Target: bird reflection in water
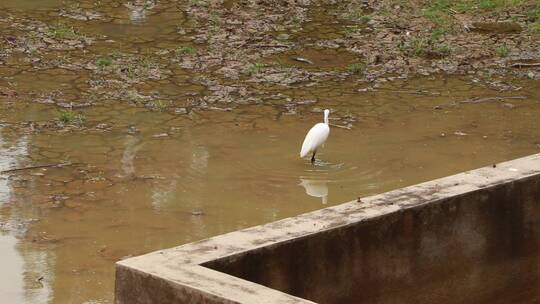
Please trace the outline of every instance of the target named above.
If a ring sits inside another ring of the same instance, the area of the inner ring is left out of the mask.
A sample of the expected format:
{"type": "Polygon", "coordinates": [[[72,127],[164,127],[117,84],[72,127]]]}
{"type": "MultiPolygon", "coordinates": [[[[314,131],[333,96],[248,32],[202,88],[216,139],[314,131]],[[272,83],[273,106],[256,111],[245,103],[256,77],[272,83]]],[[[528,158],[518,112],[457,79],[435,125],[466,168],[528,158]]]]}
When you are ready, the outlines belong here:
{"type": "Polygon", "coordinates": [[[327,204],[328,192],[328,188],[327,183],[329,183],[325,180],[318,180],[312,179],[300,178],[300,183],[299,185],[303,186],[307,194],[311,196],[321,198],[322,202],[322,204],[327,204]]]}
{"type": "Polygon", "coordinates": [[[129,15],[130,20],[135,24],[140,24],[144,22],[146,18],[146,11],[152,9],[155,5],[155,1],[147,0],[137,0],[133,2],[129,2],[124,6],[126,7],[130,10],[129,15]]]}

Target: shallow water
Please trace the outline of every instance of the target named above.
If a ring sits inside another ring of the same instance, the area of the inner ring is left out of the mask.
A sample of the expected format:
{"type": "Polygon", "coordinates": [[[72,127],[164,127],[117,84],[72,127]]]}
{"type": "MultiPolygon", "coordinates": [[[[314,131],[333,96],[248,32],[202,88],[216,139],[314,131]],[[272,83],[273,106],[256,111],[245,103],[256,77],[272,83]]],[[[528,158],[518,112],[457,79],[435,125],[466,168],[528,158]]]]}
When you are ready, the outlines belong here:
{"type": "MultiPolygon", "coordinates": [[[[471,77],[434,77],[383,83],[372,90],[352,79],[328,81],[309,86],[263,86],[262,92],[279,96],[264,103],[237,105],[230,110],[187,108],[187,115],[175,110],[178,101],[194,94],[208,95],[210,90],[190,81],[196,75],[166,61],[169,79],[149,80],[135,85],[139,92],[153,94],[172,102],[172,106],[160,111],[134,102],[125,102],[106,95],[95,100],[95,106],[73,109],[84,116],[84,128],[34,127],[55,120],[61,107],[37,101],[53,97],[67,102],[91,99],[90,80],[100,79],[87,70],[72,71],[66,68],[32,68],[27,61],[11,56],[7,65],[0,65],[0,86],[17,88],[18,98],[0,97],[0,171],[37,165],[60,164],[64,166],[21,170],[0,175],[0,249],[2,253],[0,287],[4,303],[113,303],[114,262],[120,259],[271,221],[381,192],[540,151],[540,82],[507,80],[521,90],[506,92],[493,90],[471,77]],[[332,128],[330,137],[315,166],[297,157],[305,132],[322,118],[323,108],[330,108],[332,128]],[[457,101],[496,96],[518,96],[524,99],[451,104],[457,101]]],[[[91,22],[81,30],[103,38],[83,51],[69,51],[74,61],[88,62],[111,51],[109,44],[122,51],[140,54],[177,45],[187,34],[177,33],[177,25],[188,24],[182,13],[170,14],[175,3],[165,1],[143,14],[116,3],[108,8],[105,20],[91,22]]],[[[336,52],[311,49],[280,54],[286,61],[295,56],[307,58],[322,70],[341,69],[354,60],[336,52]]],[[[33,1],[2,1],[0,7],[13,14],[48,20],[58,12],[60,1],[48,1],[38,10],[31,10],[33,1]]],[[[302,67],[303,62],[288,62],[302,67]]],[[[85,1],[81,7],[93,7],[85,1]]],[[[62,20],[76,24],[81,21],[62,20]]]]}
{"type": "MultiPolygon", "coordinates": [[[[200,111],[195,119],[121,105],[84,109],[89,126],[105,122],[114,127],[109,131],[90,129],[83,132],[50,132],[22,135],[5,124],[0,132],[2,140],[2,169],[41,164],[71,162],[70,166],[22,171],[4,175],[0,181],[3,202],[0,215],[5,226],[18,239],[10,239],[14,258],[22,261],[22,267],[10,267],[13,276],[24,276],[27,285],[15,285],[9,294],[15,302],[22,297],[29,301],[58,303],[91,301],[104,304],[112,301],[113,263],[118,259],[184,243],[324,207],[323,202],[331,205],[368,195],[537,152],[540,132],[535,126],[540,109],[537,84],[532,83],[519,94],[531,95],[512,110],[497,104],[464,105],[446,110],[434,110],[433,106],[453,97],[490,95],[484,89],[471,87],[459,81],[421,80],[399,89],[404,91],[422,88],[445,95],[434,97],[382,90],[362,95],[334,97],[316,106],[328,107],[357,119],[352,129],[333,128],[326,146],[321,152],[316,167],[298,158],[298,150],[305,131],[323,115],[305,107],[298,115],[282,115],[272,106],[245,106],[230,112],[200,111]],[[43,286],[34,282],[41,276],[43,286]],[[134,126],[138,131],[128,132],[134,126]]],[[[26,104],[10,115],[1,118],[6,122],[49,116],[52,110],[45,106],[26,104]]],[[[4,259],[2,263],[13,266],[11,259],[4,259]]]]}

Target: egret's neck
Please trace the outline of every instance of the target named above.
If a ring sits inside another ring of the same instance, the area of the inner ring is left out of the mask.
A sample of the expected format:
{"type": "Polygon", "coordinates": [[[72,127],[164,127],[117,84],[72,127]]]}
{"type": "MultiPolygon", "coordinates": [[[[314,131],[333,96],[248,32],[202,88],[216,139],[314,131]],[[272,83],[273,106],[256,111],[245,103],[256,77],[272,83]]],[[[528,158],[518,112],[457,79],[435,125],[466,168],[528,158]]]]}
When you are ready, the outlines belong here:
{"type": "Polygon", "coordinates": [[[326,112],[324,115],[324,123],[328,125],[329,124],[329,120],[328,115],[326,112]]]}

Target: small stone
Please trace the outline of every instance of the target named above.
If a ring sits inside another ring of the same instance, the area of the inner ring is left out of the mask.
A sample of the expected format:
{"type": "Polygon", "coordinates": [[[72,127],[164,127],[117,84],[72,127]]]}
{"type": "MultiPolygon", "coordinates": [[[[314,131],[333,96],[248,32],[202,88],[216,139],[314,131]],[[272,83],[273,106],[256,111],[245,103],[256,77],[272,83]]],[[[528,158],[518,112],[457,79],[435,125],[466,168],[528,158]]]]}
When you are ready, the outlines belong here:
{"type": "Polygon", "coordinates": [[[290,36],[290,35],[283,33],[281,34],[279,34],[276,38],[279,40],[288,40],[290,36]]]}
{"type": "Polygon", "coordinates": [[[135,134],[139,133],[139,130],[134,126],[130,126],[128,129],[127,133],[130,134],[135,134]]]}
{"type": "Polygon", "coordinates": [[[154,138],[160,138],[167,137],[170,135],[166,133],[161,133],[159,134],[155,134],[151,136],[154,138]]]}
{"type": "Polygon", "coordinates": [[[467,136],[468,134],[461,131],[457,131],[453,133],[455,134],[453,135],[462,136],[467,136]]]}
{"type": "Polygon", "coordinates": [[[188,112],[186,108],[176,108],[174,112],[176,113],[174,114],[187,114],[188,112]]]}

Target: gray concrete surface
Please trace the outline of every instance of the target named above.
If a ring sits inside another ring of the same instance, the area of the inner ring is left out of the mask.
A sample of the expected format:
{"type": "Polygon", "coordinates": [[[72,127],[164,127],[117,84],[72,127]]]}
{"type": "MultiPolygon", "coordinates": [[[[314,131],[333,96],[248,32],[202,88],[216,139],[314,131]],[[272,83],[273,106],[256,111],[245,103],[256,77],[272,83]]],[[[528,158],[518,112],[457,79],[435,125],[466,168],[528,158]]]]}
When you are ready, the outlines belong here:
{"type": "Polygon", "coordinates": [[[529,303],[540,302],[540,153],[531,156],[384,193],[267,224],[246,229],[120,261],[116,267],[116,304],[161,303],[434,303],[529,303]]]}

